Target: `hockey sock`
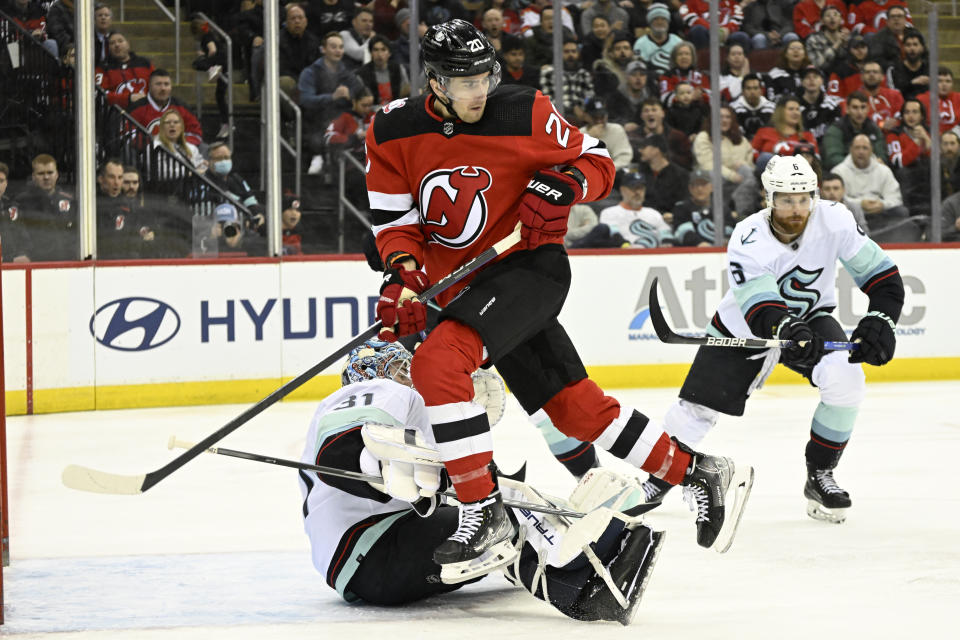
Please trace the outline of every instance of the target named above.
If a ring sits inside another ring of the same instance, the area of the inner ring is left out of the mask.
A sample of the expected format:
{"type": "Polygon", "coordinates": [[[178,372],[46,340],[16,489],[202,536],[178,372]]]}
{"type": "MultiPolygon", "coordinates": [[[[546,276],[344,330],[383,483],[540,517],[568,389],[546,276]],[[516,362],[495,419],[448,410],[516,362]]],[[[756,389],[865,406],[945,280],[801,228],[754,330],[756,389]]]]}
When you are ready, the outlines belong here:
{"type": "Polygon", "coordinates": [[[534,424],[546,441],[552,454],[574,477],[581,477],[590,469],[598,466],[598,462],[595,448],[590,442],[583,442],[560,432],[553,424],[546,412],[541,409],[528,417],[530,422],[534,424]]]}
{"type": "Polygon", "coordinates": [[[811,431],[810,438],[806,446],[805,455],[807,466],[814,469],[832,469],[836,467],[847,443],[831,441],[811,431]]]}

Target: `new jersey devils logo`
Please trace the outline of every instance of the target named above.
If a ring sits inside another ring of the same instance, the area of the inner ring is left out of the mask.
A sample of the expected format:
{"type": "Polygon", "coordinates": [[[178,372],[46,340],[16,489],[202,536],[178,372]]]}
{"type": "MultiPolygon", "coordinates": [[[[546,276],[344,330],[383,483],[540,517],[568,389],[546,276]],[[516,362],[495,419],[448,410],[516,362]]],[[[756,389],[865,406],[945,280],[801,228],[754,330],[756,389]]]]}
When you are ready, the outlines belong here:
{"type": "Polygon", "coordinates": [[[428,174],[421,183],[419,198],[421,206],[422,224],[431,226],[428,230],[431,240],[448,247],[460,249],[470,245],[478,237],[485,226],[488,217],[487,204],[483,194],[492,184],[492,176],[484,167],[462,166],[452,169],[439,169],[428,174]]]}

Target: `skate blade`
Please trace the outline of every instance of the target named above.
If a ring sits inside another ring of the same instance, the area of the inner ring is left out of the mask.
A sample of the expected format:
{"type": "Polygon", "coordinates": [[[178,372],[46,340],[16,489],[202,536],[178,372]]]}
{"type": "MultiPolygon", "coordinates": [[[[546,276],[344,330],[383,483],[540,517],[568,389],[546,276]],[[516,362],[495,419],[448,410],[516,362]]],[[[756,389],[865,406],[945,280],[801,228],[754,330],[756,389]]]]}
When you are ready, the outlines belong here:
{"type": "Polygon", "coordinates": [[[724,523],[712,547],[719,553],[725,553],[731,546],[740,522],[742,514],[751,492],[754,479],[754,470],[752,466],[740,467],[739,465],[735,467],[735,471],[724,499],[726,510],[724,517],[724,523]],[[734,498],[731,503],[730,497],[734,498]]]}
{"type": "Polygon", "coordinates": [[[829,522],[835,524],[841,524],[845,521],[846,517],[847,508],[842,508],[828,509],[815,500],[808,499],[807,508],[807,513],[811,518],[822,521],[829,522]]]}
{"type": "Polygon", "coordinates": [[[659,531],[652,531],[651,548],[647,555],[646,564],[640,584],[636,588],[635,592],[631,595],[628,606],[616,620],[626,627],[633,621],[640,603],[643,594],[649,582],[654,567],[658,559],[666,534],[665,532],[659,531]]]}
{"type": "Polygon", "coordinates": [[[482,554],[472,560],[441,565],[440,579],[445,584],[457,584],[465,581],[484,576],[494,570],[514,562],[518,552],[510,540],[504,540],[492,546],[482,554]]]}

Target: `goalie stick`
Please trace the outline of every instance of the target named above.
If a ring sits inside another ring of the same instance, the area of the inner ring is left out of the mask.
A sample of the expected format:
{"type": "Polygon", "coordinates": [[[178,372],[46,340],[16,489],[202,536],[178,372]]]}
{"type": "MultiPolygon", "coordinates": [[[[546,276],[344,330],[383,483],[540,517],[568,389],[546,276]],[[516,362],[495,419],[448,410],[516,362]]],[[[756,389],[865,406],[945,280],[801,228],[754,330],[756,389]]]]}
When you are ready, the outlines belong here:
{"type": "MultiPolygon", "coordinates": [[[[741,347],[761,349],[777,348],[788,348],[794,345],[794,341],[773,339],[702,336],[686,336],[678,334],[671,329],[662,312],[657,291],[658,287],[658,278],[654,278],[649,291],[649,315],[656,334],[662,342],[670,344],[682,344],[724,347],[741,347]]],[[[859,348],[859,344],[854,342],[832,341],[824,341],[824,350],[855,350],[859,348]]]]}
{"type": "MultiPolygon", "coordinates": [[[[210,447],[205,451],[209,453],[303,470],[314,471],[321,474],[371,483],[383,484],[384,479],[378,476],[336,468],[306,463],[220,447],[210,447]]],[[[559,516],[577,518],[586,517],[584,513],[560,508],[513,500],[505,498],[503,503],[507,506],[559,516]]],[[[175,436],[171,436],[168,443],[168,449],[178,448],[191,449],[195,444],[178,440],[175,436]]],[[[456,498],[455,492],[449,490],[439,493],[444,496],[456,498]]]]}
{"type": "MultiPolygon", "coordinates": [[[[79,490],[102,493],[133,495],[147,491],[216,443],[348,354],[352,349],[378,334],[383,325],[379,320],[327,357],[285,384],[180,455],[158,469],[141,475],[123,475],[106,472],[79,465],[68,465],[62,472],[62,481],[65,486],[79,490]]],[[[459,267],[430,287],[418,297],[421,301],[429,300],[514,246],[520,239],[520,223],[512,233],[459,267]]]]}

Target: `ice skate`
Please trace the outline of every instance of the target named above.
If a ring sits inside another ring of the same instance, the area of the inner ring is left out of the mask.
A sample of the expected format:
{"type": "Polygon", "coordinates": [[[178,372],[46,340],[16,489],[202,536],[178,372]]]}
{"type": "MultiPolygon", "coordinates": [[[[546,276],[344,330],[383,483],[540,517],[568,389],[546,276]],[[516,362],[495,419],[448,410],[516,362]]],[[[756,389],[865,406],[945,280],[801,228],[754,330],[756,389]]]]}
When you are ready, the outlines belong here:
{"type": "Polygon", "coordinates": [[[666,494],[673,486],[666,482],[657,478],[650,474],[647,479],[642,483],[641,488],[644,494],[644,502],[648,504],[653,503],[657,503],[657,507],[661,503],[666,494]]]}
{"type": "Polygon", "coordinates": [[[641,524],[636,528],[628,531],[621,543],[622,549],[606,569],[607,575],[596,575],[588,581],[574,607],[584,620],[616,620],[628,626],[633,620],[663,543],[665,532],[653,530],[649,527],[641,524]]]}
{"type": "Polygon", "coordinates": [[[837,485],[834,478],[832,469],[815,469],[808,467],[807,480],[804,489],[804,496],[808,498],[807,513],[811,518],[837,524],[843,523],[846,518],[846,512],[852,503],[849,494],[837,485]]]}
{"type": "Polygon", "coordinates": [[[514,528],[504,507],[501,494],[498,490],[480,502],[461,504],[459,508],[459,528],[434,551],[433,559],[441,568],[441,581],[447,584],[454,584],[483,575],[514,560],[518,552],[512,542],[514,528]]]}
{"type": "Polygon", "coordinates": [[[754,478],[754,469],[750,466],[738,466],[729,458],[694,453],[690,467],[681,483],[684,489],[684,497],[691,509],[696,512],[697,541],[700,546],[714,549],[720,553],[726,552],[731,545],[746,503],[749,497],[754,478]]]}

